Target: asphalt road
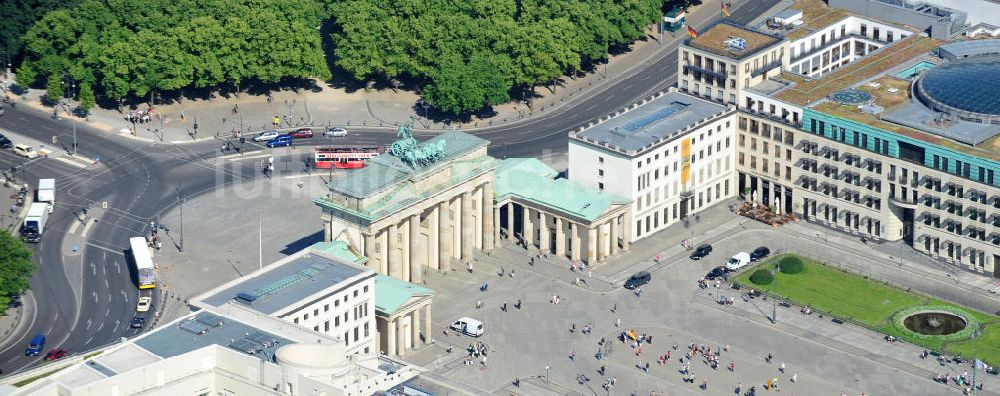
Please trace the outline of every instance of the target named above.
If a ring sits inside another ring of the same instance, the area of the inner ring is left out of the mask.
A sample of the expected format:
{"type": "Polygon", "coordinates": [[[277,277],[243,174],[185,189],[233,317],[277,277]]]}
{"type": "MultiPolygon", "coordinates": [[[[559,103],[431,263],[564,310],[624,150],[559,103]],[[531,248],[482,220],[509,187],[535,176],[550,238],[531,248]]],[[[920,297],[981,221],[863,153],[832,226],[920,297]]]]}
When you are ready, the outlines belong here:
{"type": "MultiPolygon", "coordinates": [[[[12,164],[24,165],[17,177],[34,185],[38,178],[55,177],[57,181],[57,204],[42,241],[35,246],[39,269],[33,279],[30,298],[35,308],[24,331],[0,343],[0,372],[7,374],[40,363],[40,357],[25,357],[23,352],[28,340],[35,334],[46,334],[46,350],[59,347],[78,354],[139,333],[128,327],[140,292],[133,283],[124,252],[129,237],[147,235],[150,221],[179,203],[178,196],[193,197],[251,176],[255,169],[246,169],[236,173],[229,169],[219,176],[211,159],[219,154],[217,142],[173,146],[121,140],[85,126],[78,126],[77,131],[80,154],[100,159],[99,164],[82,169],[50,159],[26,161],[5,151],[0,152],[0,169],[8,169],[12,164]],[[83,207],[88,209],[87,221],[98,220],[88,226],[72,226],[83,207]]],[[[489,153],[498,157],[533,157],[565,151],[568,131],[673,84],[677,67],[675,46],[624,79],[588,94],[575,98],[578,102],[525,121],[475,131],[476,135],[492,141],[489,153]]],[[[12,132],[15,143],[22,136],[49,143],[54,135],[62,142],[72,142],[72,129],[68,121],[55,120],[48,114],[20,108],[8,108],[5,116],[0,117],[0,128],[12,132]]],[[[352,143],[390,144],[395,138],[394,131],[372,128],[352,128],[352,143]]],[[[734,11],[734,22],[747,23],[777,4],[778,0],[742,2],[734,11]]],[[[168,241],[178,243],[180,230],[171,230],[168,241]]],[[[154,312],[162,302],[157,300],[158,293],[143,292],[154,296],[154,312]]],[[[317,138],[300,143],[307,145],[323,142],[317,138]]]]}

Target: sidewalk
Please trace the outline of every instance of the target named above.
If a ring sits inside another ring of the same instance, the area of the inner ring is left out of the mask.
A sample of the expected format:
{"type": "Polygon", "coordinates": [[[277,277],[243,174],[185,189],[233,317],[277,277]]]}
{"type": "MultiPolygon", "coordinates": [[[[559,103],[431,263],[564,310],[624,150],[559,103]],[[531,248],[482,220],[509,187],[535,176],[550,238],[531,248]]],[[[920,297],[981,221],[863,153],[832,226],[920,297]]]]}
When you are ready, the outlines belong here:
{"type": "MultiPolygon", "coordinates": [[[[466,122],[434,121],[435,115],[418,105],[420,96],[415,92],[365,88],[352,91],[332,87],[321,81],[303,89],[274,92],[270,101],[266,96],[243,93],[238,96],[214,97],[208,100],[182,98],[172,103],[153,103],[154,115],[150,122],[134,124],[125,119],[129,109],[94,109],[84,123],[108,133],[143,142],[184,143],[229,137],[238,128],[245,137],[260,131],[275,128],[274,119],[278,118],[278,128],[341,126],[349,128],[354,126],[394,128],[413,119],[417,130],[473,129],[514,123],[546,115],[588,96],[601,92],[613,83],[642,70],[667,55],[677,42],[687,37],[683,31],[663,33],[661,44],[655,28],[646,29],[647,37],[632,44],[630,51],[609,57],[609,62],[580,77],[564,76],[557,80],[555,88],[540,86],[535,89],[535,98],[529,98],[530,107],[518,98],[509,103],[494,106],[490,117],[472,119],[466,122]]],[[[45,90],[34,89],[15,99],[18,104],[52,114],[54,109],[40,103],[45,90]]],[[[689,21],[696,25],[718,16],[717,8],[711,0],[702,7],[697,7],[689,13],[689,21]]],[[[666,87],[664,79],[651,83],[646,95],[666,87]]],[[[70,117],[65,106],[59,106],[55,113],[62,117],[70,117]]],[[[148,111],[149,103],[141,103],[135,109],[148,111]]]]}

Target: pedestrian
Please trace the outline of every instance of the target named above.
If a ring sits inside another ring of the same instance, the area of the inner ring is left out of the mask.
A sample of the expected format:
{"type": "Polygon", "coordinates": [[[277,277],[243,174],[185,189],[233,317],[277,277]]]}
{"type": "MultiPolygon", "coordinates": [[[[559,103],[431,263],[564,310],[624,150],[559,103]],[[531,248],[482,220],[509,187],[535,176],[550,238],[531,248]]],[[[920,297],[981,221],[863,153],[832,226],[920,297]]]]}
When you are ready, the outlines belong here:
{"type": "Polygon", "coordinates": [[[615,313],[617,308],[617,304],[616,303],[612,305],[611,312],[614,313],[615,313]]]}
{"type": "Polygon", "coordinates": [[[569,356],[570,360],[575,362],[575,350],[574,352],[573,350],[569,356]]]}
{"type": "Polygon", "coordinates": [[[641,288],[637,288],[636,293],[637,298],[640,298],[641,296],[642,290],[641,288]]]}
{"type": "Polygon", "coordinates": [[[774,389],[778,389],[778,378],[776,377],[774,377],[772,383],[772,388],[774,389]]]}
{"type": "Polygon", "coordinates": [[[772,389],[772,380],[769,378],[767,381],[765,389],[770,390],[772,389]]]}
{"type": "Polygon", "coordinates": [[[740,394],[743,387],[743,386],[742,382],[739,382],[735,389],[735,391],[734,393],[738,395],[740,394]]]}
{"type": "Polygon", "coordinates": [[[773,357],[771,353],[769,353],[765,359],[768,364],[770,364],[772,361],[773,357]]]}
{"type": "Polygon", "coordinates": [[[791,376],[791,381],[792,383],[796,383],[797,381],[797,373],[794,373],[792,377],[791,376]]]}
{"type": "Polygon", "coordinates": [[[593,271],[592,270],[588,270],[588,278],[592,278],[593,271]]]}
{"type": "Polygon", "coordinates": [[[703,390],[707,390],[708,379],[706,377],[702,382],[700,386],[701,389],[703,390]]]}
{"type": "Polygon", "coordinates": [[[784,373],[785,371],[786,365],[785,367],[785,362],[781,362],[780,369],[779,367],[779,372],[784,373]]]}
{"type": "Polygon", "coordinates": [[[666,354],[666,361],[669,361],[671,357],[671,351],[668,350],[666,354]]]}
{"type": "Polygon", "coordinates": [[[503,302],[501,306],[501,309],[503,312],[507,312],[507,306],[506,302],[503,302]]]}
{"type": "Polygon", "coordinates": [[[619,318],[621,317],[617,318],[615,325],[615,327],[620,327],[621,322],[621,318],[619,318]]]}
{"type": "Polygon", "coordinates": [[[735,362],[733,361],[731,361],[729,365],[729,368],[731,372],[734,372],[735,370],[735,362]]]}

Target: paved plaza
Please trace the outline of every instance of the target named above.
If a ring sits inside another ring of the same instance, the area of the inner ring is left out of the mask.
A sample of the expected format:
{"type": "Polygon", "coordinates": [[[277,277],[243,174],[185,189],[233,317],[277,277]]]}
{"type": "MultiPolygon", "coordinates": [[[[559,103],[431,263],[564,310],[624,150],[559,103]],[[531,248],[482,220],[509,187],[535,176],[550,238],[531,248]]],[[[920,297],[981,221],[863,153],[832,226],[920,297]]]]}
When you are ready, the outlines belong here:
{"type": "MultiPolygon", "coordinates": [[[[433,344],[408,355],[406,359],[472,389],[499,394],[649,394],[655,390],[675,394],[731,395],[740,383],[764,395],[767,380],[777,377],[782,394],[823,395],[932,395],[961,394],[960,389],[935,383],[930,378],[941,372],[957,374],[972,367],[956,365],[940,366],[933,359],[919,360],[920,348],[902,343],[886,343],[878,333],[813,315],[802,315],[794,308],[777,307],[777,323],[771,323],[773,301],[736,299],[735,305],[720,306],[715,301],[719,294],[739,296],[727,287],[699,289],[695,281],[732,254],[766,244],[774,252],[795,251],[881,280],[985,310],[998,304],[989,281],[925,261],[900,260],[895,246],[867,246],[851,235],[831,234],[816,225],[796,223],[776,229],[732,215],[727,202],[700,213],[698,217],[632,245],[633,249],[588,272],[572,272],[569,262],[542,256],[529,266],[530,252],[505,242],[488,254],[478,254],[472,273],[457,265],[449,273],[428,272],[425,283],[435,290],[433,344]],[[701,353],[689,363],[693,383],[683,382],[679,360],[691,343],[721,350],[718,369],[711,369],[701,353]],[[485,321],[487,333],[479,340],[444,331],[449,323],[464,315],[485,321]],[[623,280],[638,270],[650,270],[654,280],[638,295],[621,287],[623,280]],[[679,242],[686,239],[694,243],[712,243],[716,250],[705,260],[692,261],[679,242]],[[465,364],[467,347],[478,340],[489,346],[487,363],[465,364]],[[642,346],[642,353],[617,338],[627,329],[652,336],[652,343],[642,346]],[[611,377],[617,382],[609,391],[601,387],[611,377]],[[671,359],[662,366],[657,359],[670,351],[671,359]],[[588,323],[594,327],[588,335],[580,331],[588,323]],[[599,361],[594,355],[600,350],[606,354],[599,361]],[[597,345],[603,337],[609,346],[597,345]],[[479,291],[485,281],[489,291],[479,291]]],[[[321,239],[319,211],[310,201],[322,192],[322,182],[340,174],[303,174],[294,159],[279,158],[281,171],[269,178],[258,175],[208,192],[185,202],[185,253],[168,244],[159,255],[160,273],[168,301],[165,321],[187,311],[182,301],[214,286],[257,269],[261,257],[265,265],[321,239]]],[[[218,159],[229,173],[254,166],[269,153],[218,159]]],[[[171,228],[171,243],[178,243],[179,207],[162,216],[161,223],[171,228]]],[[[1000,385],[996,376],[985,376],[983,395],[993,395],[1000,385]]]]}

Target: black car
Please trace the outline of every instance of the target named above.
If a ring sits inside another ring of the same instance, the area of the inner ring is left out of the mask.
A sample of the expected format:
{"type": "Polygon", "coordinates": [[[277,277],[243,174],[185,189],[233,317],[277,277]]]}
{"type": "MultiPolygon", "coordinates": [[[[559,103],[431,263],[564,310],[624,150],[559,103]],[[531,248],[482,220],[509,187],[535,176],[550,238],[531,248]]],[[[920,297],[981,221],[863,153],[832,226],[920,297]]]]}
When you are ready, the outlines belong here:
{"type": "Polygon", "coordinates": [[[770,250],[766,247],[761,246],[757,248],[751,252],[750,257],[751,261],[754,262],[766,257],[770,254],[770,250]]]}
{"type": "Polygon", "coordinates": [[[628,289],[635,289],[644,285],[648,283],[651,279],[651,274],[645,271],[640,271],[629,278],[625,283],[624,287],[628,289]]]}
{"type": "Polygon", "coordinates": [[[0,134],[0,148],[11,148],[13,145],[12,141],[4,135],[0,134]]]}
{"type": "Polygon", "coordinates": [[[713,268],[710,272],[705,275],[705,280],[714,280],[717,278],[722,278],[726,274],[733,272],[734,271],[730,270],[723,266],[718,266],[720,267],[713,268]]]}
{"type": "Polygon", "coordinates": [[[145,318],[140,316],[135,316],[130,323],[130,327],[132,328],[139,329],[144,327],[146,323],[146,319],[145,318]]]}
{"type": "Polygon", "coordinates": [[[712,246],[707,244],[698,246],[690,256],[691,259],[695,260],[699,260],[709,255],[712,251],[712,246]]]}

